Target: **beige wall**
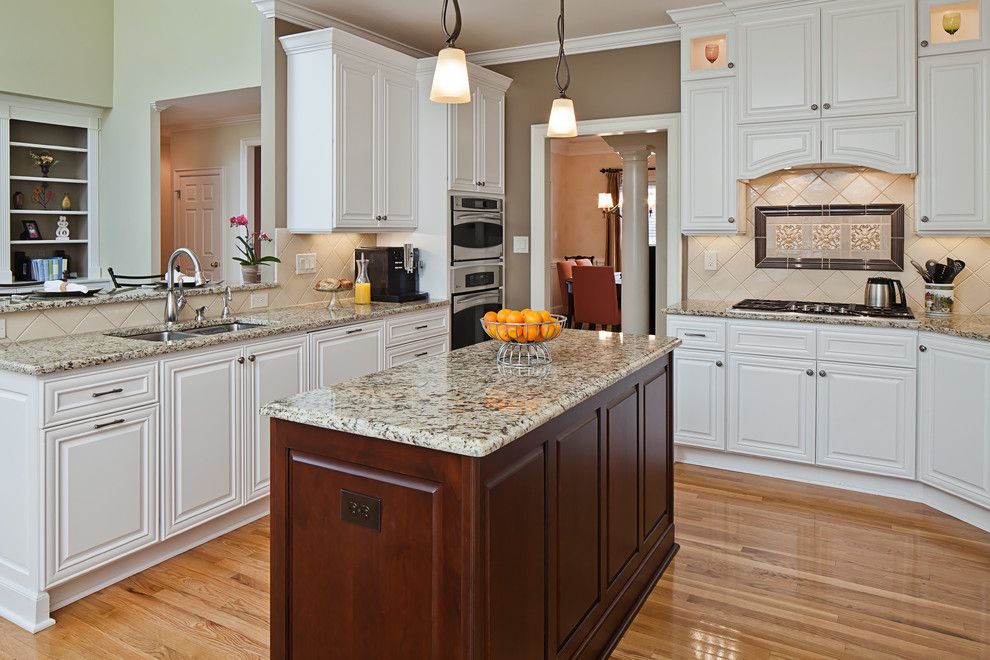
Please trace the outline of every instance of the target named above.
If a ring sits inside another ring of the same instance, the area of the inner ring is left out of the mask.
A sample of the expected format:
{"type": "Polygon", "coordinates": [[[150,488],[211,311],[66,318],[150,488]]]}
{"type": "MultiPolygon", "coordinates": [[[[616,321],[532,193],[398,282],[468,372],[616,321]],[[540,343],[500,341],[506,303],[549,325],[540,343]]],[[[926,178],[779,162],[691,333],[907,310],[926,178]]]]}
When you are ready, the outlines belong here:
{"type": "Polygon", "coordinates": [[[0,5],[0,91],[37,97],[105,107],[111,106],[113,98],[114,0],[5,0],[0,5]]]}
{"type": "MultiPolygon", "coordinates": [[[[568,94],[575,100],[578,120],[680,112],[679,43],[667,43],[641,47],[569,56],[573,82],[568,94]]],[[[551,102],[555,97],[554,74],[555,60],[547,59],[493,66],[494,70],[513,79],[506,102],[506,234],[509,245],[514,235],[530,235],[530,126],[547,122],[551,102]]],[[[518,308],[529,304],[530,282],[530,255],[507,252],[506,259],[506,295],[508,305],[518,308]]]]}
{"type": "Polygon", "coordinates": [[[862,302],[867,277],[885,276],[901,280],[913,305],[922,309],[924,283],[906,259],[913,259],[923,264],[928,259],[943,261],[948,255],[964,260],[968,265],[957,280],[956,312],[990,313],[990,239],[975,237],[920,237],[915,234],[915,188],[913,179],[906,175],[895,175],[860,167],[798,170],[774,173],[752,181],[745,187],[746,219],[745,231],[737,236],[687,238],[687,294],[689,298],[735,302],[744,298],[792,299],[831,302],[862,302]],[[757,205],[898,203],[906,206],[905,271],[882,273],[862,271],[755,269],[754,210],[757,205]],[[715,271],[704,271],[704,253],[708,249],[718,253],[719,268],[715,271]]]}
{"type": "Polygon", "coordinates": [[[597,207],[597,195],[605,189],[605,176],[599,171],[603,168],[622,167],[622,161],[619,155],[612,152],[603,154],[575,155],[563,153],[552,153],[550,163],[551,191],[551,254],[554,261],[570,255],[592,255],[604,263],[606,240],[606,233],[602,213],[597,207]]]}

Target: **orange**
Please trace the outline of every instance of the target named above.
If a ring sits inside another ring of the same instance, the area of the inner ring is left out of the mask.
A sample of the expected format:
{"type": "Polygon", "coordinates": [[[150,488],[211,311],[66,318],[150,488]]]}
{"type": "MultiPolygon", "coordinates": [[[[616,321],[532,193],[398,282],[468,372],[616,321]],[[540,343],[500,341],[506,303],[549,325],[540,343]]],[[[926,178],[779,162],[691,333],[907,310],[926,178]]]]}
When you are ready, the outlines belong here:
{"type": "Polygon", "coordinates": [[[512,310],[506,308],[502,308],[496,315],[496,319],[499,323],[503,323],[507,321],[507,316],[512,310]]]}
{"type": "MultiPolygon", "coordinates": [[[[505,322],[511,324],[517,324],[523,322],[522,314],[520,312],[510,311],[505,318],[505,322]]],[[[510,324],[507,329],[509,338],[515,340],[519,340],[523,334],[522,329],[510,324]]]]}
{"type": "Polygon", "coordinates": [[[497,321],[497,313],[493,311],[489,311],[483,317],[486,322],[493,322],[497,321]]]}
{"type": "Polygon", "coordinates": [[[540,310],[538,313],[540,317],[542,322],[549,322],[553,321],[552,315],[546,310],[540,310]]]}
{"type": "Polygon", "coordinates": [[[526,327],[521,329],[525,332],[528,341],[536,341],[541,339],[541,330],[538,324],[541,322],[541,318],[539,314],[531,310],[527,311],[524,311],[522,315],[525,323],[530,324],[526,327]]]}

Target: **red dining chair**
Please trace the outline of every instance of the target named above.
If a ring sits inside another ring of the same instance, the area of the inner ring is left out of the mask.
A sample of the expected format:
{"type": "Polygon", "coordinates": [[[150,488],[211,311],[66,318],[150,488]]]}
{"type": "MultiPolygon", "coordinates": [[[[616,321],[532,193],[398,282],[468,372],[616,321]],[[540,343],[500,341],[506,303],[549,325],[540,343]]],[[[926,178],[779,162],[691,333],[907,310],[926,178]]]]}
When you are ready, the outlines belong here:
{"type": "Polygon", "coordinates": [[[565,260],[556,262],[557,271],[563,311],[564,315],[570,317],[572,310],[570,310],[568,301],[567,280],[572,279],[572,270],[575,265],[574,260],[565,260]]]}
{"type": "Polygon", "coordinates": [[[593,266],[594,264],[592,258],[579,258],[574,261],[577,266],[593,266]]]}
{"type": "Polygon", "coordinates": [[[574,266],[573,271],[573,292],[574,304],[573,319],[575,327],[580,327],[587,322],[594,330],[599,326],[611,326],[614,331],[621,332],[621,316],[619,308],[614,268],[608,266],[574,266]]]}

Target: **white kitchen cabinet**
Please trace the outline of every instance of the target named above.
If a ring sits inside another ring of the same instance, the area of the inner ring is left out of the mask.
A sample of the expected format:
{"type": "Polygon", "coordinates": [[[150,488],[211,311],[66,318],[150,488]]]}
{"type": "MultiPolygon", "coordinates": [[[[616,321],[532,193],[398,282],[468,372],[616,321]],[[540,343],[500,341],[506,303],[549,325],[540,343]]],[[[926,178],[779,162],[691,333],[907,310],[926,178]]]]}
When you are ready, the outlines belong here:
{"type": "Polygon", "coordinates": [[[971,0],[960,2],[956,0],[918,0],[918,16],[917,20],[919,47],[918,52],[919,56],[927,56],[990,49],[990,8],[985,0],[971,0]],[[960,11],[960,29],[952,36],[943,29],[943,15],[948,11],[960,11]]]}
{"type": "Polygon", "coordinates": [[[822,120],[822,142],[821,161],[827,163],[847,163],[870,167],[893,173],[913,173],[917,171],[917,116],[914,112],[901,114],[830,118],[822,120]]]}
{"type": "Polygon", "coordinates": [[[379,321],[316,332],[310,335],[310,358],[313,366],[310,380],[313,388],[324,388],[334,384],[380,371],[385,368],[384,322],[379,321]]]}
{"type": "Polygon", "coordinates": [[[990,235],[990,188],[987,184],[990,166],[990,51],[981,51],[922,58],[919,62],[920,94],[919,126],[921,134],[917,183],[917,233],[924,234],[990,235]]]}
{"type": "Polygon", "coordinates": [[[740,17],[738,25],[739,41],[739,123],[819,118],[821,102],[820,65],[821,16],[818,7],[801,7],[793,9],[779,9],[740,17]]]}
{"type": "Polygon", "coordinates": [[[63,426],[44,432],[47,471],[46,488],[47,514],[47,582],[50,586],[156,542],[158,538],[158,406],[153,405],[63,426]]]}
{"type": "Polygon", "coordinates": [[[730,451],[805,463],[815,463],[816,362],[812,359],[783,359],[758,356],[729,354],[728,359],[728,429],[727,446],[730,451]]]}
{"type": "Polygon", "coordinates": [[[406,231],[417,227],[418,86],[415,59],[341,31],[331,28],[281,37],[287,56],[287,223],[290,230],[299,233],[406,231]]]}
{"type": "Polygon", "coordinates": [[[504,175],[505,107],[505,90],[483,85],[476,85],[473,90],[471,103],[450,105],[448,128],[449,133],[448,186],[451,191],[484,193],[502,195],[505,191],[504,175]]]}
{"type": "Polygon", "coordinates": [[[916,108],[915,0],[845,0],[821,5],[821,111],[824,118],[844,116],[914,112],[916,108]]]}
{"type": "MultiPolygon", "coordinates": [[[[736,25],[735,20],[722,16],[709,17],[703,20],[695,20],[681,21],[676,10],[669,13],[680,26],[681,81],[736,76],[735,58],[737,46],[736,25]],[[708,59],[711,55],[715,56],[714,62],[708,59]]],[[[713,13],[720,13],[716,8],[713,13]]]]}
{"type": "Polygon", "coordinates": [[[737,176],[745,179],[756,178],[783,168],[797,165],[818,163],[822,161],[822,141],[821,136],[822,122],[818,119],[810,121],[796,121],[742,124],[737,127],[739,165],[737,176]]]}
{"type": "Polygon", "coordinates": [[[270,482],[270,418],[259,414],[259,408],[267,403],[300,393],[308,389],[307,337],[295,337],[286,339],[279,338],[246,346],[243,351],[246,356],[247,366],[245,386],[244,429],[244,487],[245,501],[251,501],[268,494],[270,482]]]}
{"type": "Polygon", "coordinates": [[[163,539],[206,521],[241,505],[240,439],[243,410],[242,387],[245,360],[240,347],[236,347],[162,360],[163,468],[163,539]]]}
{"type": "Polygon", "coordinates": [[[741,224],[736,222],[738,196],[735,171],[734,116],[734,92],[736,83],[734,77],[682,82],[682,155],[683,159],[682,196],[682,234],[736,234],[741,224]]]}
{"type": "Polygon", "coordinates": [[[915,426],[916,370],[818,361],[816,448],[818,464],[859,471],[911,478],[915,477],[915,426]]]}
{"type": "Polygon", "coordinates": [[[677,348],[673,355],[674,393],[674,406],[673,419],[674,441],[679,444],[690,445],[722,450],[726,449],[725,430],[726,369],[724,353],[677,348]]]}
{"type": "Polygon", "coordinates": [[[399,346],[387,348],[385,354],[385,368],[390,368],[425,358],[443,354],[449,352],[449,339],[447,335],[441,335],[415,341],[399,346]]]}
{"type": "Polygon", "coordinates": [[[990,343],[922,333],[919,339],[919,369],[920,391],[918,413],[919,427],[918,476],[921,481],[985,507],[990,507],[990,405],[990,343]]]}

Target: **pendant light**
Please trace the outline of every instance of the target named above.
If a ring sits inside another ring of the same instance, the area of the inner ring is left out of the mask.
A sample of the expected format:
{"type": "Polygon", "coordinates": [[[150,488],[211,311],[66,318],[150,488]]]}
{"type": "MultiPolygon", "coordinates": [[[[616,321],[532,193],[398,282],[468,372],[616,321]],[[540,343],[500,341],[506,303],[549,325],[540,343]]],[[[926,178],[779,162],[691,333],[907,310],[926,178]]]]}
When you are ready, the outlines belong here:
{"type": "Polygon", "coordinates": [[[555,82],[559,92],[559,97],[553,101],[548,126],[547,136],[553,138],[568,138],[577,136],[576,120],[573,101],[567,97],[566,92],[570,84],[570,73],[564,50],[565,30],[564,0],[560,1],[560,12],[557,24],[558,29],[559,47],[558,59],[555,72],[555,82]]]}
{"type": "Polygon", "coordinates": [[[458,0],[444,0],[442,15],[442,25],[446,38],[446,47],[439,51],[430,97],[431,101],[439,103],[454,104],[471,103],[471,94],[465,52],[454,45],[461,31],[461,16],[458,0]],[[448,32],[447,25],[447,18],[448,6],[452,1],[455,18],[453,30],[448,32]]]}

